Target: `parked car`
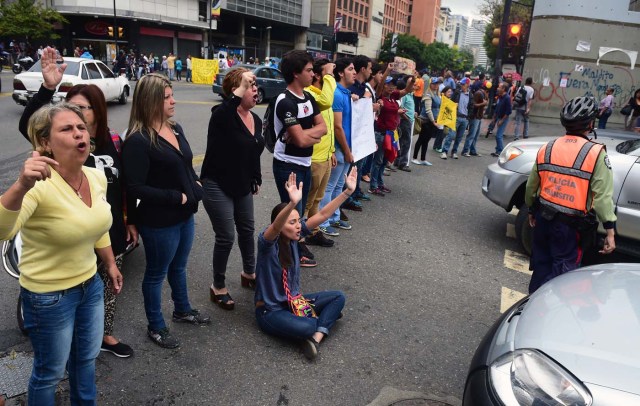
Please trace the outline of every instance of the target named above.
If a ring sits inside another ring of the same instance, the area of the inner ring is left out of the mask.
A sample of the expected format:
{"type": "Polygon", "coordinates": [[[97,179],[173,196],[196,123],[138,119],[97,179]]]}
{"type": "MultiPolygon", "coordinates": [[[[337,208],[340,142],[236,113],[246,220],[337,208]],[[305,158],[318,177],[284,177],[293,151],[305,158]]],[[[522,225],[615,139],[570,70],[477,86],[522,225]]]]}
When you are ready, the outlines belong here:
{"type": "MultiPolygon", "coordinates": [[[[618,218],[616,233],[616,250],[629,255],[640,256],[640,186],[640,139],[632,134],[613,130],[598,130],[598,137],[595,141],[602,143],[606,146],[613,173],[614,185],[613,197],[618,218]]],[[[515,223],[516,235],[526,253],[531,254],[531,239],[532,231],[528,223],[527,215],[528,211],[524,201],[526,183],[540,147],[554,138],[548,137],[537,137],[532,139],[514,141],[506,146],[496,162],[488,166],[482,182],[482,193],[490,200],[508,212],[514,207],[519,209],[515,223]]],[[[599,232],[604,234],[601,224],[599,232]]]]}
{"type": "Polygon", "coordinates": [[[640,264],[624,264],[607,264],[585,267],[556,277],[506,311],[489,330],[479,345],[471,362],[466,381],[463,399],[463,406],[483,405],[510,406],[524,405],[535,406],[567,405],[574,406],[640,406],[640,280],[640,264]]]}
{"type": "MultiPolygon", "coordinates": [[[[76,84],[95,84],[101,89],[107,102],[117,101],[121,104],[126,104],[131,91],[129,82],[124,75],[116,76],[102,61],[79,58],[64,57],[64,61],[67,65],[61,82],[53,98],[53,103],[64,99],[68,90],[76,84]]],[[[42,73],[40,60],[28,71],[14,76],[12,98],[18,104],[26,106],[29,101],[38,91],[44,80],[42,73]]]]}
{"type": "Polygon", "coordinates": [[[286,83],[282,74],[279,70],[265,66],[244,64],[240,64],[221,71],[216,76],[212,88],[213,93],[223,96],[222,84],[225,76],[231,70],[238,68],[244,68],[248,69],[254,73],[256,77],[256,84],[258,88],[258,98],[257,103],[259,104],[272,98],[276,97],[286,89],[286,83]]]}

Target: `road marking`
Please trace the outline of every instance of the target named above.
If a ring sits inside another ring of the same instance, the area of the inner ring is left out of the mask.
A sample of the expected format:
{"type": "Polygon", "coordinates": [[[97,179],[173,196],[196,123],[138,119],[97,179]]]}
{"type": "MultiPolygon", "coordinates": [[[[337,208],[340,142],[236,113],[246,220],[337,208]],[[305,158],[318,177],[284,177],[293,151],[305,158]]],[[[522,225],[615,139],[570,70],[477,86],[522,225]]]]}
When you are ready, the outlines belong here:
{"type": "Polygon", "coordinates": [[[507,225],[506,235],[509,239],[510,238],[516,239],[515,225],[510,223],[507,223],[506,227],[507,225]]]}
{"type": "Polygon", "coordinates": [[[528,275],[532,275],[532,273],[529,269],[529,257],[523,254],[513,251],[509,250],[505,250],[503,265],[508,268],[528,275]]]}
{"type": "Polygon", "coordinates": [[[192,164],[194,167],[199,165],[202,164],[202,163],[204,159],[204,154],[198,154],[200,155],[196,155],[193,157],[192,164]]]}
{"type": "Polygon", "coordinates": [[[526,296],[526,294],[521,292],[504,287],[501,287],[501,296],[500,313],[504,313],[506,311],[517,302],[526,296]]]}
{"type": "Polygon", "coordinates": [[[0,93],[0,97],[7,97],[11,95],[13,93],[9,92],[6,92],[8,93],[0,93]]]}
{"type": "Polygon", "coordinates": [[[176,104],[201,104],[214,106],[219,104],[222,102],[218,101],[194,101],[180,100],[176,100],[176,104]]]}

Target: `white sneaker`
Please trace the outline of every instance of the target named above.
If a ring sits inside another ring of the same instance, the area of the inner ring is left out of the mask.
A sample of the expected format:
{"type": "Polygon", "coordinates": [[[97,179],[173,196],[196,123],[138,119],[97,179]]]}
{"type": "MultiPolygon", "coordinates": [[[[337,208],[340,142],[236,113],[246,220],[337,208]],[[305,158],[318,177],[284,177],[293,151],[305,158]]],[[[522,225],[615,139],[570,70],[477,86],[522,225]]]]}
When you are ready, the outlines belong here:
{"type": "Polygon", "coordinates": [[[421,165],[421,161],[420,161],[416,159],[412,159],[411,161],[412,163],[417,165],[421,165]]]}
{"type": "Polygon", "coordinates": [[[457,159],[459,158],[457,154],[458,153],[453,153],[452,156],[453,159],[457,159]]]}
{"type": "Polygon", "coordinates": [[[468,153],[463,153],[462,156],[466,157],[470,157],[471,155],[468,153]]]}
{"type": "Polygon", "coordinates": [[[441,159],[445,159],[446,161],[447,157],[447,153],[445,152],[443,152],[440,157],[441,159]]]}
{"type": "Polygon", "coordinates": [[[432,162],[431,164],[430,162],[425,160],[426,161],[421,161],[420,164],[426,166],[432,166],[432,162]]]}

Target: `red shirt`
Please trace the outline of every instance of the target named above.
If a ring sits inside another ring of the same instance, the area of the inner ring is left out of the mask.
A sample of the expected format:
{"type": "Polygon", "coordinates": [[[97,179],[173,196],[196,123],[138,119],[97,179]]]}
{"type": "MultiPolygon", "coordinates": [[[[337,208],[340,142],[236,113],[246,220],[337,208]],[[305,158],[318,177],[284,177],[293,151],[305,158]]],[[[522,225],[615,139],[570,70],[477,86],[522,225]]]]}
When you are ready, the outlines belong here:
{"type": "Polygon", "coordinates": [[[377,130],[382,131],[386,131],[388,130],[393,131],[397,129],[400,121],[400,117],[398,114],[399,104],[396,100],[400,99],[400,91],[393,91],[389,97],[380,98],[383,102],[376,123],[377,130]]]}

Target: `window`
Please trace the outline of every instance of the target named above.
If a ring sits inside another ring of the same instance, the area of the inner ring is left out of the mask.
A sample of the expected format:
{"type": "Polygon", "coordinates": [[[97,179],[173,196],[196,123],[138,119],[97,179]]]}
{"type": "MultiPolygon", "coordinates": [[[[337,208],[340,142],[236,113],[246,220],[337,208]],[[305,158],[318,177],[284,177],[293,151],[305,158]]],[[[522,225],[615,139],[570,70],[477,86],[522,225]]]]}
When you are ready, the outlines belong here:
{"type": "Polygon", "coordinates": [[[337,8],[342,8],[342,2],[341,0],[337,0],[337,8]]]}
{"type": "Polygon", "coordinates": [[[630,0],[629,11],[631,11],[640,12],[640,0],[630,0]]]}
{"type": "Polygon", "coordinates": [[[89,78],[86,68],[86,67],[83,66],[81,72],[81,78],[84,80],[88,80],[89,78]]]}
{"type": "Polygon", "coordinates": [[[208,5],[206,0],[204,1],[200,0],[198,3],[198,21],[204,21],[204,22],[208,21],[208,5]]]}
{"type": "Polygon", "coordinates": [[[259,70],[256,77],[266,79],[271,79],[272,77],[271,73],[271,69],[267,68],[262,68],[264,69],[259,70]]]}
{"type": "Polygon", "coordinates": [[[90,79],[102,79],[100,72],[95,63],[86,63],[85,66],[89,74],[90,79]]]}
{"type": "Polygon", "coordinates": [[[323,38],[321,34],[311,32],[307,32],[307,46],[311,48],[315,48],[320,49],[322,48],[322,44],[323,38]]]}
{"type": "Polygon", "coordinates": [[[362,30],[363,26],[363,22],[361,21],[362,20],[358,21],[358,30],[359,32],[363,32],[362,30]]]}
{"type": "Polygon", "coordinates": [[[112,71],[107,68],[103,63],[97,63],[97,65],[102,73],[103,77],[108,79],[112,79],[115,78],[115,77],[112,71]]]}
{"type": "Polygon", "coordinates": [[[368,30],[367,32],[368,28],[368,23],[366,22],[364,22],[364,28],[363,33],[367,34],[368,30]]]}
{"type": "Polygon", "coordinates": [[[353,12],[353,0],[349,0],[349,11],[352,12],[353,12]]]}
{"type": "Polygon", "coordinates": [[[274,79],[282,81],[284,81],[284,77],[283,76],[280,72],[276,70],[272,70],[272,72],[274,79]]]}

